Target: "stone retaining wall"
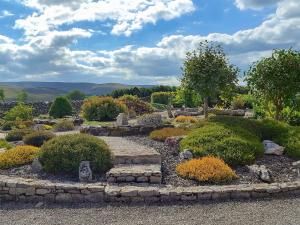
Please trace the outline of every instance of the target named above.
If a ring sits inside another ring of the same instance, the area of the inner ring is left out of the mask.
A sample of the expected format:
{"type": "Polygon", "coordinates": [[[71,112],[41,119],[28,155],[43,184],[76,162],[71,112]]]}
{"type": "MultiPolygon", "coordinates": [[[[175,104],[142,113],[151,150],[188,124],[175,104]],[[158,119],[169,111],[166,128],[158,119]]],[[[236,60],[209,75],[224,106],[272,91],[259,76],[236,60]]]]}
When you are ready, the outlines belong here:
{"type": "Polygon", "coordinates": [[[115,186],[104,183],[85,184],[79,183],[55,183],[48,181],[35,180],[20,178],[12,178],[4,175],[0,175],[0,202],[9,201],[40,202],[54,202],[58,203],[81,202],[154,202],[191,201],[228,200],[235,199],[254,199],[266,197],[289,196],[300,196],[300,181],[278,184],[280,183],[266,184],[232,185],[220,186],[181,187],[161,186],[115,186]]]}
{"type": "MultiPolygon", "coordinates": [[[[33,112],[34,116],[36,116],[48,113],[51,106],[52,102],[36,102],[32,103],[27,103],[25,104],[33,107],[33,112]]],[[[4,103],[0,103],[0,118],[4,116],[5,113],[18,104],[17,102],[6,102],[4,103]]],[[[83,101],[72,101],[71,103],[73,107],[74,111],[75,114],[78,115],[80,111],[83,101]]]]}
{"type": "Polygon", "coordinates": [[[83,133],[90,134],[96,136],[116,136],[123,137],[121,136],[141,135],[147,135],[151,133],[152,131],[168,127],[175,127],[172,125],[152,126],[131,125],[127,125],[129,126],[85,126],[80,129],[80,132],[83,133]]]}

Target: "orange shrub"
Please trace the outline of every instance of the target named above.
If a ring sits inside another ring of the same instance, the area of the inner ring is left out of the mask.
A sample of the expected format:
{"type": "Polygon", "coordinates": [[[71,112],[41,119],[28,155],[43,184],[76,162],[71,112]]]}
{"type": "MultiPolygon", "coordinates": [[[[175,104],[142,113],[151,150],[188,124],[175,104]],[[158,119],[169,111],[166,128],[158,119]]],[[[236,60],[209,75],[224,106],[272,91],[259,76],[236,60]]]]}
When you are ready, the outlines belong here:
{"type": "Polygon", "coordinates": [[[187,135],[188,131],[186,129],[178,128],[164,128],[160,130],[156,130],[150,133],[150,138],[157,141],[165,141],[166,138],[176,136],[180,136],[187,135]]]}
{"type": "Polygon", "coordinates": [[[198,119],[192,116],[179,116],[175,118],[175,122],[184,123],[194,123],[198,122],[198,119]]]}
{"type": "Polygon", "coordinates": [[[197,159],[193,159],[189,161],[184,162],[178,165],[177,164],[176,170],[179,176],[183,177],[184,178],[191,179],[204,182],[212,182],[217,183],[227,181],[229,181],[237,178],[237,176],[233,170],[222,160],[217,158],[211,157],[202,157],[204,158],[197,159]]]}
{"type": "Polygon", "coordinates": [[[0,169],[6,169],[23,165],[28,164],[30,164],[37,155],[39,152],[39,148],[31,146],[17,146],[17,147],[10,149],[2,153],[0,153],[0,169]]]}

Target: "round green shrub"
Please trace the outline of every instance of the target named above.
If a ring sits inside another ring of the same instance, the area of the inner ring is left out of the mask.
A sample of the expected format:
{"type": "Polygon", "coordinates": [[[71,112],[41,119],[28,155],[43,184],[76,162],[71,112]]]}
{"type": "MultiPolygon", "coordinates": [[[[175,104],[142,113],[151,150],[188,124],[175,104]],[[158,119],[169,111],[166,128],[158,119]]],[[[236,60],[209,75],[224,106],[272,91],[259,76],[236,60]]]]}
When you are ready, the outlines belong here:
{"type": "Polygon", "coordinates": [[[124,104],[125,104],[128,109],[133,111],[137,114],[135,115],[140,115],[152,113],[154,111],[152,107],[149,103],[142,100],[136,96],[130,95],[125,95],[121,97],[118,100],[124,104]]]}
{"type": "Polygon", "coordinates": [[[83,116],[86,120],[91,121],[110,121],[115,120],[119,113],[126,112],[127,108],[124,104],[119,101],[114,99],[111,97],[101,97],[95,96],[85,100],[83,105],[82,108],[83,116]]]}
{"type": "Polygon", "coordinates": [[[10,142],[17,141],[21,141],[25,135],[26,135],[33,132],[33,130],[27,129],[16,129],[11,131],[6,135],[5,139],[10,142]]]}
{"type": "Polygon", "coordinates": [[[71,131],[75,129],[75,127],[72,121],[68,120],[63,120],[61,121],[54,126],[54,130],[58,132],[71,131]]]}
{"type": "Polygon", "coordinates": [[[9,121],[17,121],[15,120],[24,121],[29,121],[33,119],[33,108],[30,106],[28,106],[23,103],[20,103],[14,107],[7,112],[4,117],[4,120],[9,121]]]}
{"type": "Polygon", "coordinates": [[[49,113],[49,115],[55,118],[62,118],[66,116],[72,115],[72,106],[68,99],[64,97],[57,97],[53,103],[52,104],[49,113]]]}
{"type": "Polygon", "coordinates": [[[60,173],[62,172],[76,174],[74,173],[78,173],[78,169],[80,162],[85,161],[90,161],[91,165],[91,168],[94,173],[103,173],[110,169],[112,165],[112,155],[110,150],[103,140],[96,137],[84,134],[74,134],[70,135],[58,136],[50,140],[43,145],[41,149],[41,153],[39,157],[45,171],[53,173],[60,173]]]}
{"type": "Polygon", "coordinates": [[[197,156],[213,156],[218,157],[222,159],[227,163],[234,166],[237,165],[243,165],[252,163],[256,158],[263,155],[263,146],[261,142],[259,137],[254,134],[249,132],[241,127],[227,127],[223,125],[215,123],[210,122],[205,125],[204,126],[193,131],[185,138],[180,142],[181,150],[189,149],[197,156]]]}
{"type": "Polygon", "coordinates": [[[32,146],[39,147],[43,145],[44,143],[45,142],[51,139],[56,136],[51,132],[47,131],[35,131],[33,132],[28,134],[23,137],[23,140],[26,145],[30,145],[32,146]]]}

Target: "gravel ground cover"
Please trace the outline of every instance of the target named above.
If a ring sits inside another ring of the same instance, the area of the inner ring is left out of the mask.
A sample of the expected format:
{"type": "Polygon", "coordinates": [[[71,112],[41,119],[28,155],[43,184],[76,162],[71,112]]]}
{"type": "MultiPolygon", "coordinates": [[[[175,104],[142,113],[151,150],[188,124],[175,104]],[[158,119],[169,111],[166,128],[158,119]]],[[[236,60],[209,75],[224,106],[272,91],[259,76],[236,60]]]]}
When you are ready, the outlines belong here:
{"type": "Polygon", "coordinates": [[[34,205],[30,204],[0,204],[0,225],[39,225],[43,224],[52,225],[91,225],[95,224],[104,225],[122,225],[126,224],[135,225],[141,225],[145,224],[150,225],[213,225],[219,224],[226,225],[251,225],[255,224],[264,225],[284,225],[282,224],[296,225],[300,224],[300,198],[292,199],[278,199],[254,201],[225,202],[221,203],[193,204],[182,204],[163,205],[159,204],[151,205],[95,205],[91,204],[61,205],[44,205],[38,208],[34,205]]]}
{"type": "MultiPolygon", "coordinates": [[[[177,165],[180,161],[179,156],[175,156],[169,153],[168,148],[163,142],[154,141],[149,138],[145,136],[131,136],[125,138],[147,146],[152,147],[160,153],[162,157],[162,167],[163,183],[168,185],[179,186],[192,186],[199,185],[197,181],[183,179],[177,175],[175,170],[177,165]]],[[[262,158],[257,160],[256,164],[261,165],[265,165],[271,172],[275,183],[276,182],[285,182],[292,181],[296,180],[297,176],[297,172],[293,171],[292,164],[295,160],[289,158],[284,156],[276,156],[266,155],[262,158]]],[[[242,166],[235,168],[238,177],[240,178],[236,180],[229,183],[231,184],[242,184],[259,183],[263,182],[250,173],[246,166],[242,166]]],[[[201,183],[201,185],[209,185],[209,183],[201,183]]]]}

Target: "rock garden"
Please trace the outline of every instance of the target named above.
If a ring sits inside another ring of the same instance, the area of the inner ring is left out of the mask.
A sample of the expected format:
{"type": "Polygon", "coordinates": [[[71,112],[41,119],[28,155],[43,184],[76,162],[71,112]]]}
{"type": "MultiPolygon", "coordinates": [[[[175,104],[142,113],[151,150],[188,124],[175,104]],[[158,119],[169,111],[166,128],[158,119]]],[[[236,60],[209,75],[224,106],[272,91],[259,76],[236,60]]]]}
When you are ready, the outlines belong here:
{"type": "MultiPolygon", "coordinates": [[[[150,100],[133,95],[111,96],[93,96],[86,98],[77,109],[66,97],[57,97],[48,110],[47,114],[36,114],[32,104],[20,102],[2,113],[0,140],[0,201],[39,201],[70,202],[87,201],[91,202],[112,201],[166,201],[181,200],[188,201],[250,198],[299,194],[300,190],[300,129],[296,114],[286,119],[284,111],[292,108],[272,108],[268,110],[258,106],[250,94],[236,94],[226,99],[222,94],[225,90],[214,79],[210,85],[216,89],[203,91],[194,78],[191,63],[187,58],[182,86],[175,91],[153,92],[150,100]],[[201,95],[196,92],[200,88],[201,95]]],[[[250,72],[249,81],[254,91],[259,92],[259,86],[254,85],[255,71],[250,72]]],[[[231,75],[236,73],[231,67],[226,67],[231,75]]],[[[228,79],[228,86],[232,85],[236,81],[228,79]]],[[[220,77],[220,82],[224,82],[225,77],[220,77]]]]}

